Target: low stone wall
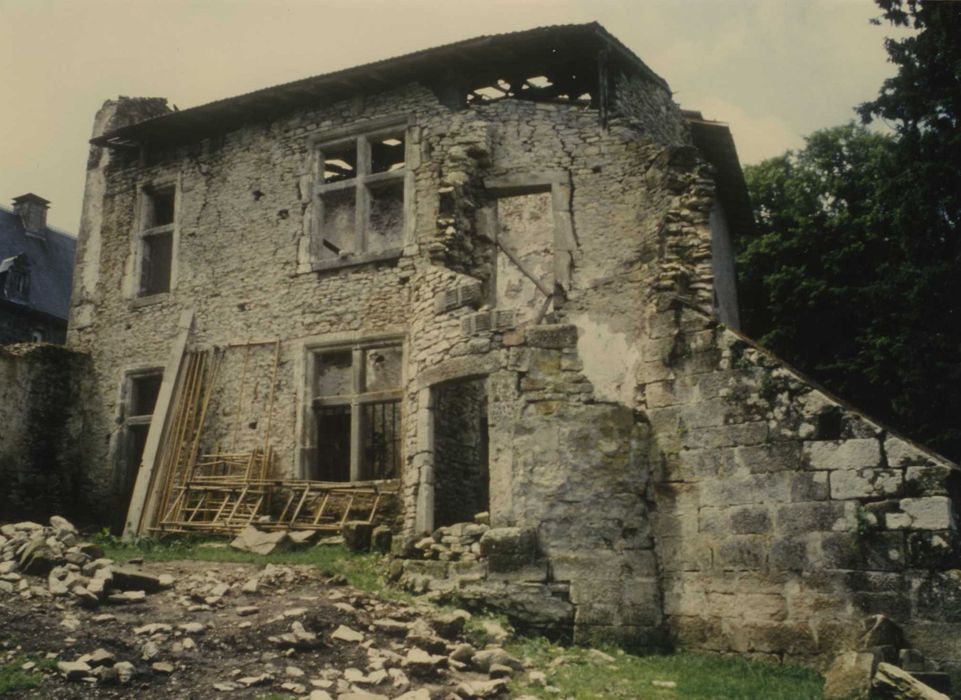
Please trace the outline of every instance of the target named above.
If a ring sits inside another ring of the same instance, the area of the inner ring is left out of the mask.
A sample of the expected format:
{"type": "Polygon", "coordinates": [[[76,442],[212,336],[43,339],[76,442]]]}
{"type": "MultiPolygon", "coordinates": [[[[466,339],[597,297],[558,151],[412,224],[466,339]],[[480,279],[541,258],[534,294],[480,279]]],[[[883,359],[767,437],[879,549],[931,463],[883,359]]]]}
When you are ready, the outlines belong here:
{"type": "Polygon", "coordinates": [[[663,362],[661,375],[641,386],[653,435],[654,499],[652,526],[657,548],[668,625],[679,646],[824,665],[840,650],[855,648],[865,615],[884,613],[903,628],[908,642],[956,676],[961,672],[961,561],[958,532],[961,474],[957,467],[895,435],[819,389],[744,338],[688,309],[673,309],[671,323],[656,324],[645,349],[650,362],[663,362]]]}
{"type": "Polygon", "coordinates": [[[82,524],[95,522],[100,511],[95,505],[96,499],[87,482],[84,455],[80,448],[84,425],[83,397],[87,387],[88,357],[56,345],[40,344],[20,344],[0,348],[0,491],[0,515],[4,521],[21,520],[45,521],[53,514],[63,514],[82,524]]]}

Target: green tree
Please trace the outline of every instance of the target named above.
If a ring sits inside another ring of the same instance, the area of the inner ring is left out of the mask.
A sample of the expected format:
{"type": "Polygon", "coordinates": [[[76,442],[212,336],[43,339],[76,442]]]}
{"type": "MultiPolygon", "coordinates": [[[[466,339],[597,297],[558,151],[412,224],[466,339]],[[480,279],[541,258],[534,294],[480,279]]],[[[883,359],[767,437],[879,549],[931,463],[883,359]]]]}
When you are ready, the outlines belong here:
{"type": "Polygon", "coordinates": [[[896,289],[902,295],[895,320],[903,329],[896,354],[908,381],[895,401],[895,412],[905,429],[961,461],[961,298],[961,3],[912,0],[876,0],[883,14],[877,21],[912,29],[910,36],[884,42],[890,59],[898,72],[884,83],[877,98],[857,108],[864,123],[881,118],[895,130],[892,167],[886,172],[879,197],[898,236],[900,261],[896,289]]]}
{"type": "Polygon", "coordinates": [[[754,205],[759,235],[750,241],[742,241],[738,264],[743,323],[748,334],[843,397],[874,414],[890,420],[896,413],[892,404],[897,376],[890,361],[891,344],[890,311],[884,300],[896,294],[891,285],[897,263],[897,242],[878,196],[892,156],[892,140],[853,124],[819,131],[807,137],[805,147],[744,169],[754,205]]]}
{"type": "Polygon", "coordinates": [[[851,125],[814,133],[799,152],[790,152],[745,170],[759,225],[758,237],[740,242],[739,269],[745,329],[764,344],[858,407],[957,460],[961,455],[961,275],[961,4],[908,0],[877,0],[884,20],[914,30],[907,38],[886,40],[887,53],[899,72],[883,84],[878,98],[857,108],[864,122],[882,119],[893,131],[891,138],[851,125]]]}
{"type": "Polygon", "coordinates": [[[897,167],[889,175],[885,195],[896,224],[904,233],[904,252],[924,266],[933,262],[956,264],[961,260],[961,2],[922,2],[918,0],[876,0],[882,11],[882,20],[913,30],[909,37],[884,41],[889,59],[897,68],[897,74],[883,82],[878,98],[857,107],[864,124],[878,118],[891,126],[897,135],[896,144],[897,167]]]}

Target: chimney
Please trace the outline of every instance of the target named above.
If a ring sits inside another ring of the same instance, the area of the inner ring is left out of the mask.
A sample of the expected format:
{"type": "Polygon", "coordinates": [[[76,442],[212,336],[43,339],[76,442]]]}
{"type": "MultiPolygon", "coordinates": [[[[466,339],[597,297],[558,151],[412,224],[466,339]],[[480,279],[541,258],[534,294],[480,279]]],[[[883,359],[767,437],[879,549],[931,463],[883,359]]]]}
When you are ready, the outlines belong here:
{"type": "Polygon", "coordinates": [[[27,193],[13,199],[14,213],[20,216],[26,233],[43,237],[46,229],[46,218],[49,201],[32,193],[27,193]]]}

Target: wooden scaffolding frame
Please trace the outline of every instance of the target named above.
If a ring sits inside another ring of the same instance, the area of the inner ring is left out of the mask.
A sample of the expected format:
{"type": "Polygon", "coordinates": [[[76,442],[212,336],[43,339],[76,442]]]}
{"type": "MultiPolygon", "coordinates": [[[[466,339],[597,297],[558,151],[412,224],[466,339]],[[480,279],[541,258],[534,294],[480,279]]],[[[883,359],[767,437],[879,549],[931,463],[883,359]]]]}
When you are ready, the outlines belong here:
{"type": "Polygon", "coordinates": [[[155,533],[200,532],[232,535],[252,523],[265,530],[298,529],[337,533],[348,520],[373,523],[397,497],[397,480],[358,482],[332,482],[273,478],[274,449],[271,443],[272,422],[280,355],[280,341],[270,341],[274,347],[263,442],[252,450],[240,451],[235,448],[240,427],[251,345],[267,345],[262,342],[245,344],[236,416],[229,449],[201,454],[204,428],[227,348],[185,352],[158,451],[150,498],[151,507],[147,529],[155,533]]]}

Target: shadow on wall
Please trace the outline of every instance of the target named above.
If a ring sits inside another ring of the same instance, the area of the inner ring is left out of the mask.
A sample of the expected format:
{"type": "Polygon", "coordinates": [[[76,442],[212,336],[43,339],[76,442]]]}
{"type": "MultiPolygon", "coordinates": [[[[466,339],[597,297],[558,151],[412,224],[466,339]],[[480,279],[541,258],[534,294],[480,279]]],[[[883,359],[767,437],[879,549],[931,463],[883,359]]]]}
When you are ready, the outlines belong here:
{"type": "Polygon", "coordinates": [[[0,474],[0,521],[30,520],[44,522],[53,514],[62,515],[79,524],[95,523],[102,509],[96,507],[78,439],[83,431],[83,396],[89,357],[58,346],[41,344],[23,344],[0,348],[0,474]]]}

